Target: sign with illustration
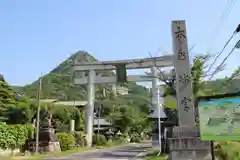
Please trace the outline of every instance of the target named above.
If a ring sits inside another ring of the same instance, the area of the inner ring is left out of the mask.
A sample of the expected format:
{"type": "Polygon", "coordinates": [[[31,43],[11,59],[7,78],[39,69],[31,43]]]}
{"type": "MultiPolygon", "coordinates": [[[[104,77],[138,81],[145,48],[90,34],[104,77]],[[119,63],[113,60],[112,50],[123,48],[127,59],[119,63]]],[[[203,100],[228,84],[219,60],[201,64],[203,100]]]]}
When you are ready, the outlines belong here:
{"type": "Polygon", "coordinates": [[[200,101],[198,106],[199,112],[200,131],[201,139],[204,140],[240,140],[240,97],[236,97],[234,98],[224,98],[205,101],[200,101]]]}

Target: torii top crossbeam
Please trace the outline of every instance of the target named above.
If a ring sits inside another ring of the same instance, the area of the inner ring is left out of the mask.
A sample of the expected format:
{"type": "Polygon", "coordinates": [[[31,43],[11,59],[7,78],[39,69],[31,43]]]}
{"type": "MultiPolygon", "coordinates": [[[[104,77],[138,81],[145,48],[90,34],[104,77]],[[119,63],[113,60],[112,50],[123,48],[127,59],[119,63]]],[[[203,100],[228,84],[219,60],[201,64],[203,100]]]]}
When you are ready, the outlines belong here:
{"type": "Polygon", "coordinates": [[[113,61],[98,61],[86,62],[84,63],[77,59],[75,61],[74,66],[74,70],[77,71],[100,70],[114,70],[116,69],[115,65],[118,64],[126,64],[126,69],[134,69],[149,68],[153,66],[160,67],[168,67],[173,66],[173,57],[172,55],[168,55],[166,56],[157,57],[138,59],[119,60],[113,61]]]}

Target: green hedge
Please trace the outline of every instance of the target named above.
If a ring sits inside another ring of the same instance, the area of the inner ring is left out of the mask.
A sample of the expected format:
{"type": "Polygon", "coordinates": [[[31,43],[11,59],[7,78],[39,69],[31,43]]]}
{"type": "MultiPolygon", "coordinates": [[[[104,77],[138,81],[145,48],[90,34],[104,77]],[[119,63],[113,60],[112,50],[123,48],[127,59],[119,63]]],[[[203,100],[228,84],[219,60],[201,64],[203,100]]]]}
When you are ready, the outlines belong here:
{"type": "Polygon", "coordinates": [[[57,136],[59,140],[61,149],[63,151],[74,149],[76,146],[76,141],[75,136],[71,133],[64,132],[61,132],[57,133],[57,136]]]}
{"type": "Polygon", "coordinates": [[[122,136],[120,137],[118,136],[114,138],[114,143],[118,145],[122,144],[126,144],[127,142],[126,138],[122,136]]]}
{"type": "Polygon", "coordinates": [[[225,141],[227,142],[219,142],[215,147],[215,153],[218,159],[219,160],[240,160],[240,152],[239,147],[240,149],[240,143],[238,142],[231,142],[225,141]]]}
{"type": "Polygon", "coordinates": [[[137,133],[133,133],[131,136],[131,142],[140,142],[141,140],[141,136],[137,133]]]}
{"type": "Polygon", "coordinates": [[[28,138],[30,138],[34,132],[33,128],[31,126],[25,125],[14,125],[0,124],[0,148],[5,149],[9,149],[22,148],[28,138]]]}
{"type": "Polygon", "coordinates": [[[92,136],[94,137],[93,138],[92,141],[93,145],[102,146],[107,145],[107,140],[105,136],[101,134],[96,134],[92,136]]]}

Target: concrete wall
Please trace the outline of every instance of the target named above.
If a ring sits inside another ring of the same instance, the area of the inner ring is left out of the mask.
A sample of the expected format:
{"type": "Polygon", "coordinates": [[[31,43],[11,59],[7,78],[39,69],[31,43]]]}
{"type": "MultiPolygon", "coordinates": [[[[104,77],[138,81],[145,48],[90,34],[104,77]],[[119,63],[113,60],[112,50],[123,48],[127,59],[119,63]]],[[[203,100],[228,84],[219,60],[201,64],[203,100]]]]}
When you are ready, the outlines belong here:
{"type": "Polygon", "coordinates": [[[12,153],[16,154],[14,153],[20,153],[20,149],[13,149],[15,150],[7,149],[5,150],[0,148],[0,155],[8,155],[12,153]]]}

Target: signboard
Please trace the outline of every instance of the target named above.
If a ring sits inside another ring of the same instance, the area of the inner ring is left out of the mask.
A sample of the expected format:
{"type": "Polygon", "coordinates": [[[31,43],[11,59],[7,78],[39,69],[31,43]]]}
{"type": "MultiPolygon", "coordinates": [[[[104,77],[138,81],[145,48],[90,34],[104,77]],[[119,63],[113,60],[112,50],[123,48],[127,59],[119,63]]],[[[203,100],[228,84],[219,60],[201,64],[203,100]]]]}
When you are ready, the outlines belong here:
{"type": "Polygon", "coordinates": [[[229,98],[214,99],[204,100],[200,101],[198,106],[199,112],[200,131],[200,135],[202,140],[240,140],[240,97],[227,97],[229,98]]]}

